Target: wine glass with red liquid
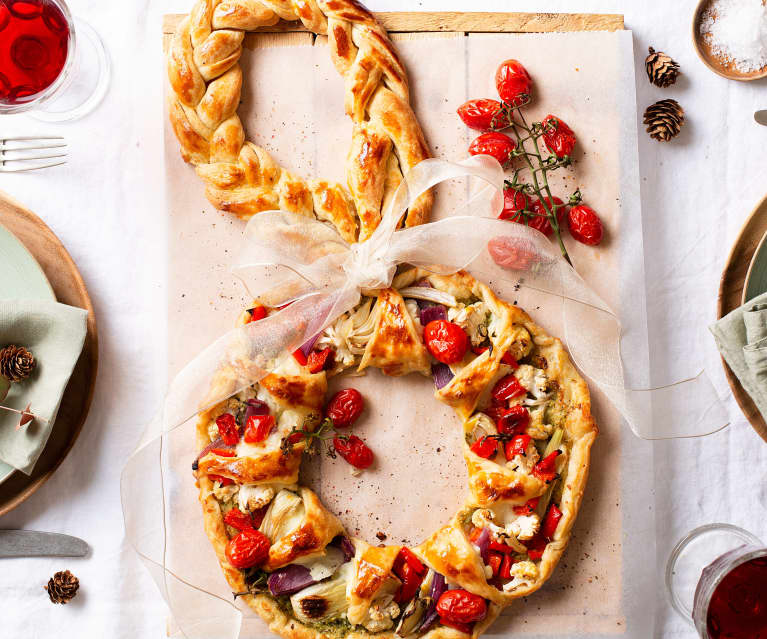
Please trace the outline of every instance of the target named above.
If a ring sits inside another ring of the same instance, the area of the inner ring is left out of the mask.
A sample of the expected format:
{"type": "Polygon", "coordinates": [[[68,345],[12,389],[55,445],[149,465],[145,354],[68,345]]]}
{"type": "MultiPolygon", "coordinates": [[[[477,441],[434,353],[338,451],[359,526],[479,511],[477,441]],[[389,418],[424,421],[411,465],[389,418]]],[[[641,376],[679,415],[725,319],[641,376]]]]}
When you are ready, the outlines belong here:
{"type": "Polygon", "coordinates": [[[0,114],[30,111],[33,116],[48,121],[70,120],[83,116],[97,106],[105,94],[109,81],[109,63],[103,43],[94,30],[86,23],[72,16],[64,0],[0,0],[0,114]]]}
{"type": "Polygon", "coordinates": [[[767,639],[767,548],[751,533],[729,524],[712,524],[695,529],[683,538],[672,551],[666,570],[666,581],[672,604],[676,611],[693,624],[702,639],[767,639]]]}

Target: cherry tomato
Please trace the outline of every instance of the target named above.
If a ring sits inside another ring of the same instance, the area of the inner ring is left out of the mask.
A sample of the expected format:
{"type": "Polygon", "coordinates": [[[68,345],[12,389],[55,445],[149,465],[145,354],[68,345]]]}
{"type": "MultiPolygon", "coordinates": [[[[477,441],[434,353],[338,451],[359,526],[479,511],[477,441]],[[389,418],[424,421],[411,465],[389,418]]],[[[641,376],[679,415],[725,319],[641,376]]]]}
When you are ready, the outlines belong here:
{"type": "Polygon", "coordinates": [[[510,138],[503,133],[495,132],[488,132],[477,137],[470,145],[468,150],[471,155],[478,155],[482,154],[489,155],[496,159],[505,168],[511,161],[513,152],[516,147],[516,143],[510,138]]]}
{"type": "Polygon", "coordinates": [[[267,316],[267,312],[265,307],[261,305],[257,305],[249,310],[250,317],[248,322],[252,322],[257,321],[266,317],[267,316]]]}
{"type": "Polygon", "coordinates": [[[520,383],[513,374],[508,374],[500,379],[495,385],[491,393],[492,399],[499,404],[521,395],[526,394],[527,390],[520,383]]]}
{"type": "Polygon", "coordinates": [[[402,583],[395,596],[395,602],[400,603],[409,602],[415,595],[423,580],[427,571],[426,567],[419,560],[409,549],[403,547],[395,560],[392,570],[397,577],[399,577],[402,583]]]}
{"type": "Polygon", "coordinates": [[[557,117],[549,114],[542,122],[544,143],[549,151],[555,155],[559,159],[563,159],[571,154],[576,142],[576,138],[573,132],[568,125],[557,117]]]}
{"type": "Polygon", "coordinates": [[[335,359],[335,352],[332,348],[328,347],[320,351],[311,351],[307,360],[307,364],[310,373],[316,374],[323,370],[326,370],[332,367],[335,359]]]}
{"type": "Polygon", "coordinates": [[[507,113],[503,109],[501,103],[495,100],[489,99],[474,99],[466,102],[457,109],[457,112],[462,121],[469,127],[480,131],[499,130],[506,128],[510,125],[507,113]]]}
{"type": "Polygon", "coordinates": [[[527,501],[524,505],[520,506],[514,506],[513,510],[515,514],[520,515],[530,515],[535,511],[540,500],[540,497],[536,497],[527,501]]]}
{"type": "Polygon", "coordinates": [[[497,439],[487,436],[483,436],[475,441],[471,446],[470,450],[482,458],[489,458],[496,453],[498,443],[497,439]]]}
{"type": "Polygon", "coordinates": [[[227,559],[232,566],[242,570],[265,563],[269,555],[270,541],[264,534],[256,530],[244,530],[228,542],[225,552],[227,559]]]}
{"type": "Polygon", "coordinates": [[[244,513],[238,508],[233,508],[228,511],[224,517],[224,522],[228,525],[240,531],[254,529],[253,521],[250,514],[244,513]]]}
{"type": "Polygon", "coordinates": [[[225,444],[232,446],[236,445],[239,441],[240,437],[239,430],[235,417],[230,413],[225,413],[216,418],[216,422],[219,432],[221,438],[225,444]]]}
{"type": "Polygon", "coordinates": [[[584,205],[578,205],[571,208],[568,214],[568,225],[571,235],[580,242],[587,245],[597,245],[601,242],[603,235],[603,229],[601,221],[594,210],[584,205]]]}
{"type": "Polygon", "coordinates": [[[548,484],[555,479],[558,474],[556,471],[556,460],[562,450],[556,449],[539,462],[533,467],[532,474],[548,484]]]}
{"type": "Polygon", "coordinates": [[[484,618],[487,613],[487,605],[485,599],[480,596],[465,590],[453,589],[455,590],[448,590],[441,595],[437,603],[436,610],[441,619],[456,623],[467,624],[471,624],[484,618]]]}
{"type": "MultiPolygon", "coordinates": [[[[535,200],[530,207],[530,215],[527,219],[528,226],[542,232],[548,236],[553,234],[553,229],[549,220],[548,213],[542,200],[535,200]]],[[[560,198],[554,197],[550,200],[547,196],[544,200],[550,211],[554,212],[552,204],[556,205],[556,215],[560,229],[564,219],[566,208],[560,198]]]]}
{"type": "Polygon", "coordinates": [[[509,59],[504,62],[498,67],[495,77],[496,86],[498,93],[502,100],[516,106],[523,104],[528,98],[530,94],[531,80],[529,74],[523,65],[515,59],[509,59]]]}
{"type": "Polygon", "coordinates": [[[265,441],[271,432],[275,425],[275,418],[271,415],[252,415],[247,420],[244,432],[244,441],[247,443],[257,443],[265,441]]]}
{"type": "Polygon", "coordinates": [[[507,461],[512,461],[515,455],[525,455],[531,439],[530,435],[522,434],[513,437],[510,441],[506,442],[504,451],[507,461]]]}
{"type": "Polygon", "coordinates": [[[541,533],[547,540],[551,540],[555,533],[559,523],[563,515],[562,511],[554,504],[552,503],[549,507],[541,526],[541,533]]]}
{"type": "Polygon", "coordinates": [[[363,469],[367,468],[373,463],[374,455],[370,448],[357,436],[353,435],[346,437],[334,437],[333,442],[334,448],[348,463],[357,468],[363,469]]]}
{"type": "Polygon", "coordinates": [[[349,427],[358,419],[362,412],[364,407],[364,401],[361,394],[356,389],[348,388],[339,391],[331,398],[326,407],[325,412],[326,417],[330,418],[333,422],[334,427],[339,428],[349,427]]]}
{"type": "Polygon", "coordinates": [[[514,221],[521,221],[521,212],[529,208],[529,199],[527,195],[510,187],[506,187],[503,192],[504,194],[504,201],[503,208],[498,219],[510,219],[514,221]]]}
{"type": "Polygon", "coordinates": [[[444,320],[434,320],[426,324],[424,331],[424,339],[427,350],[437,360],[445,364],[453,364],[461,361],[468,350],[470,341],[464,330],[457,324],[444,320]]]}

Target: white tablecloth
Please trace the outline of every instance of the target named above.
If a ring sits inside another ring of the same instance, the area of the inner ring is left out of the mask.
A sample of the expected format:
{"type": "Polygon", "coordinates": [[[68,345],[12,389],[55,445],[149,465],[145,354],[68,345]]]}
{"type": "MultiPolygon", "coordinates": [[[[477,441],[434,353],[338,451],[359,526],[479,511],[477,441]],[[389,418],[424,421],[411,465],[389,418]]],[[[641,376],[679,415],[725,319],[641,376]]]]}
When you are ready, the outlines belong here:
{"type": "MultiPolygon", "coordinates": [[[[85,17],[106,40],[113,63],[113,86],[99,110],[83,120],[69,125],[44,125],[20,116],[0,118],[0,133],[62,132],[70,142],[70,161],[65,167],[19,176],[0,175],[0,186],[43,217],[66,245],[83,274],[95,304],[100,334],[100,371],[92,412],[75,448],[52,479],[34,497],[0,520],[0,527],[60,531],[88,540],[93,553],[85,559],[4,559],[0,568],[0,637],[160,637],[166,630],[166,610],[154,585],[124,540],[118,482],[120,469],[161,398],[164,377],[162,272],[164,239],[156,221],[163,204],[148,197],[157,178],[145,162],[142,147],[157,129],[146,120],[158,110],[157,73],[141,64],[147,47],[159,47],[159,30],[147,27],[149,0],[113,3],[96,0],[70,0],[72,11],[85,17]],[[53,571],[69,568],[81,579],[81,593],[71,605],[53,607],[41,588],[53,571]]],[[[709,72],[696,57],[689,34],[694,2],[529,1],[525,6],[498,1],[369,0],[373,10],[493,10],[623,12],[634,35],[639,113],[654,100],[673,96],[686,108],[687,123],[677,141],[663,146],[639,132],[646,245],[655,247],[646,265],[649,298],[658,309],[673,303],[680,320],[668,329],[666,362],[681,360],[692,351],[701,352],[731,415],[731,427],[708,438],[656,443],[655,472],[636,481],[656,481],[659,612],[654,637],[693,637],[693,631],[666,606],[661,572],[670,548],[683,533],[698,525],[719,520],[739,524],[767,540],[767,489],[763,480],[767,447],[748,425],[728,391],[706,324],[714,318],[719,275],[728,249],[747,214],[764,194],[767,175],[764,153],[767,131],[753,123],[752,112],[767,105],[764,83],[731,83],[709,72]],[[649,85],[642,69],[648,45],[667,51],[680,62],[684,75],[672,89],[662,90],[649,85]],[[679,254],[680,238],[696,249],[679,254]]],[[[184,10],[188,2],[171,0],[161,5],[164,11],[184,10]]]]}

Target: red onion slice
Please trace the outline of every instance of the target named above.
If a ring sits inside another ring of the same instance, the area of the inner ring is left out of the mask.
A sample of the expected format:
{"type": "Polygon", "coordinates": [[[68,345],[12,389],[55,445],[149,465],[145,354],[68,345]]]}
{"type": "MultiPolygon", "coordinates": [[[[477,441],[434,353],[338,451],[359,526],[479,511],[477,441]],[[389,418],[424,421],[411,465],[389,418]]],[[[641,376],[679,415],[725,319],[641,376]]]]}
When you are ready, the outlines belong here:
{"type": "Polygon", "coordinates": [[[311,338],[298,349],[303,353],[305,357],[308,357],[320,335],[319,333],[311,338]]]}
{"type": "Polygon", "coordinates": [[[223,439],[218,438],[203,448],[201,452],[197,456],[194,461],[192,465],[193,470],[198,470],[198,463],[199,459],[205,456],[209,452],[213,449],[217,449],[234,450],[235,446],[228,445],[224,443],[223,439]]]}
{"type": "Polygon", "coordinates": [[[317,582],[311,576],[310,569],[303,565],[291,564],[276,570],[269,575],[267,582],[269,590],[273,596],[291,595],[317,582]]]}
{"type": "Polygon", "coordinates": [[[435,386],[437,390],[439,390],[450,382],[454,376],[449,366],[443,363],[432,364],[432,373],[435,386]]]}
{"type": "Polygon", "coordinates": [[[479,548],[483,563],[487,565],[489,557],[489,552],[490,534],[489,529],[485,526],[480,534],[475,543],[479,548]]]}
{"type": "Polygon", "coordinates": [[[430,305],[432,306],[422,307],[420,311],[420,321],[422,326],[426,326],[429,322],[439,320],[447,320],[447,312],[444,306],[440,305],[430,305]]]}
{"type": "Polygon", "coordinates": [[[438,614],[436,609],[438,600],[443,593],[447,590],[445,577],[441,574],[435,572],[430,592],[431,602],[424,616],[424,620],[418,631],[421,633],[427,631],[438,617],[438,614]]]}
{"type": "Polygon", "coordinates": [[[247,405],[245,415],[246,420],[252,416],[268,415],[270,411],[268,405],[264,402],[260,400],[256,399],[247,399],[247,405]]]}
{"type": "Polygon", "coordinates": [[[355,548],[353,544],[349,538],[345,536],[338,536],[331,542],[334,546],[338,546],[344,554],[344,561],[345,563],[351,560],[354,556],[356,552],[355,548]]]}

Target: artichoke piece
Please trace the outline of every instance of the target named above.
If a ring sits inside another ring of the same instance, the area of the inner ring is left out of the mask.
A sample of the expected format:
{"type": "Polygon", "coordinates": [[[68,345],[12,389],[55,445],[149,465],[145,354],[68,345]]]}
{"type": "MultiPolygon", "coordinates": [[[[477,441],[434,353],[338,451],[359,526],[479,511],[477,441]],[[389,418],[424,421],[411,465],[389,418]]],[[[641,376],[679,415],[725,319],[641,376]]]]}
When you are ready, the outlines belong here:
{"type": "Polygon", "coordinates": [[[401,637],[406,637],[416,632],[420,626],[431,601],[430,597],[416,597],[407,605],[396,629],[396,634],[401,637]]]}
{"type": "Polygon", "coordinates": [[[303,522],[305,511],[303,501],[298,495],[284,488],[274,498],[269,506],[259,529],[264,534],[268,537],[273,545],[280,539],[299,527],[303,522]]]}
{"type": "Polygon", "coordinates": [[[300,622],[308,623],[331,620],[340,617],[348,610],[348,600],[346,595],[347,585],[353,575],[353,562],[347,562],[339,569],[331,579],[308,587],[296,593],[289,598],[295,616],[300,622]]]}
{"type": "Polygon", "coordinates": [[[341,549],[333,546],[327,546],[321,555],[314,554],[303,557],[295,561],[294,563],[306,566],[310,571],[311,576],[313,580],[318,582],[332,576],[344,562],[344,554],[341,549]]]}

